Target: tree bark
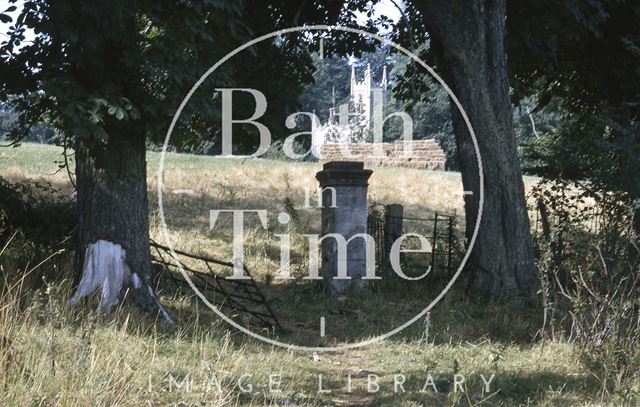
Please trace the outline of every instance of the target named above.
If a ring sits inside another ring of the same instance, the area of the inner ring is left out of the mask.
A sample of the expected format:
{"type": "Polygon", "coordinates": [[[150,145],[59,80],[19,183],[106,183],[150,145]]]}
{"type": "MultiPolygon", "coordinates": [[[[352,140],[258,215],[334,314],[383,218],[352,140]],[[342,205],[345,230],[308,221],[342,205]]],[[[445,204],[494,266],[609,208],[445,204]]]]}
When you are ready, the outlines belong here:
{"type": "MultiPolygon", "coordinates": [[[[445,79],[467,113],[477,138],[482,159],[485,191],[481,226],[468,264],[466,277],[471,292],[499,301],[535,301],[538,282],[521,170],[519,164],[509,96],[506,50],[506,0],[432,0],[416,3],[425,20],[431,41],[430,45],[445,79]]],[[[467,240],[471,237],[478,216],[479,198],[479,182],[477,158],[468,129],[457,107],[452,102],[451,110],[464,190],[473,191],[473,195],[465,195],[466,229],[467,240]]]]}
{"type": "MultiPolygon", "coordinates": [[[[90,261],[84,258],[85,254],[106,252],[93,250],[103,241],[118,245],[124,250],[125,276],[120,287],[116,289],[119,299],[123,301],[125,294],[145,311],[160,311],[165,319],[171,320],[159,303],[151,287],[151,274],[148,207],[146,180],[145,139],[143,135],[123,135],[118,131],[113,131],[108,140],[78,139],[76,145],[76,169],[79,224],[78,231],[79,243],[77,264],[81,282],[103,277],[98,273],[93,276],[87,273],[96,273],[89,264],[99,265],[100,261],[90,261]]],[[[72,300],[77,301],[82,296],[79,290],[72,300]]],[[[114,263],[115,259],[104,259],[108,263],[114,263]]],[[[108,288],[113,291],[113,280],[108,288]]],[[[107,284],[102,284],[103,295],[107,284]]],[[[112,304],[106,304],[110,309],[112,304]]]]}

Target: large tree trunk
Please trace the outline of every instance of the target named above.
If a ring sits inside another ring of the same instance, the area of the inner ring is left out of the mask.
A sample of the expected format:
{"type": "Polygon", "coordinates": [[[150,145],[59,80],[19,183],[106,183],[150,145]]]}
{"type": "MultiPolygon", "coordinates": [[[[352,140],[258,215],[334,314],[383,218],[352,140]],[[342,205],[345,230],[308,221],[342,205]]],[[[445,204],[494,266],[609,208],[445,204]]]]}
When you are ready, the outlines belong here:
{"type": "MultiPolygon", "coordinates": [[[[477,137],[483,165],[485,191],[481,226],[468,266],[468,282],[472,292],[499,301],[524,300],[528,302],[535,299],[538,282],[523,183],[513,128],[508,87],[508,75],[505,45],[506,0],[479,1],[475,0],[431,0],[416,3],[424,17],[431,37],[431,46],[445,79],[465,109],[477,137]]],[[[467,239],[471,236],[477,219],[479,203],[479,183],[477,159],[469,132],[456,106],[452,103],[453,124],[465,191],[473,191],[473,195],[465,195],[466,229],[467,239]]]]}
{"type": "Polygon", "coordinates": [[[77,197],[79,218],[79,248],[78,257],[79,273],[78,290],[70,302],[75,303],[98,288],[102,288],[101,310],[108,311],[121,302],[125,296],[147,311],[160,311],[165,319],[170,319],[157,300],[150,284],[151,267],[150,257],[148,206],[146,182],[145,139],[142,135],[123,135],[118,131],[114,131],[107,141],[78,139],[76,146],[77,197]]]}

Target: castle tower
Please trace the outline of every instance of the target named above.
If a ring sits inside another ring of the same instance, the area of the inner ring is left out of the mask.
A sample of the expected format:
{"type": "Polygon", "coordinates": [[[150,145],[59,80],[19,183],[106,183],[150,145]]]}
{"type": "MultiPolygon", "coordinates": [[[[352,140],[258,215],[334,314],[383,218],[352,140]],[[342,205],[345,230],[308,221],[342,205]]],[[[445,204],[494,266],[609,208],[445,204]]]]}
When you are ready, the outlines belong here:
{"type": "Polygon", "coordinates": [[[380,83],[376,84],[373,80],[370,63],[368,64],[365,72],[363,81],[357,81],[355,74],[355,68],[352,64],[351,81],[351,90],[350,95],[352,103],[361,109],[365,120],[365,127],[369,128],[371,125],[371,120],[374,110],[374,93],[379,92],[381,96],[379,99],[384,103],[386,99],[386,91],[388,84],[386,66],[383,68],[382,79],[380,83]]]}

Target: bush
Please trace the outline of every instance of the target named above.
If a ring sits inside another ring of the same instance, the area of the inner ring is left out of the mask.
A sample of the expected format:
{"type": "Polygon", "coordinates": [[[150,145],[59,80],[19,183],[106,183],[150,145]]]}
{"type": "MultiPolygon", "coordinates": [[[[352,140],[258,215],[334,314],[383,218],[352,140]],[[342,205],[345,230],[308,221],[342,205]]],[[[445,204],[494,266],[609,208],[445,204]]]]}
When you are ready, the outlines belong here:
{"type": "Polygon", "coordinates": [[[566,334],[580,345],[582,362],[601,380],[603,391],[618,391],[630,397],[640,389],[632,387],[640,380],[640,253],[637,234],[632,226],[634,209],[629,199],[622,195],[585,189],[578,185],[559,181],[547,181],[536,187],[532,192],[538,203],[539,223],[543,232],[537,240],[545,301],[546,333],[551,335],[566,334]]]}
{"type": "MultiPolygon", "coordinates": [[[[0,261],[0,292],[4,286],[22,278],[26,271],[56,253],[61,254],[69,249],[72,239],[72,232],[76,223],[75,208],[70,199],[63,198],[52,186],[30,181],[10,182],[0,177],[0,249],[2,253],[0,261]]],[[[28,277],[30,282],[40,284],[43,276],[39,276],[34,273],[28,277]]],[[[47,267],[38,269],[40,271],[56,269],[47,267]]],[[[57,276],[47,276],[49,281],[57,276]]]]}

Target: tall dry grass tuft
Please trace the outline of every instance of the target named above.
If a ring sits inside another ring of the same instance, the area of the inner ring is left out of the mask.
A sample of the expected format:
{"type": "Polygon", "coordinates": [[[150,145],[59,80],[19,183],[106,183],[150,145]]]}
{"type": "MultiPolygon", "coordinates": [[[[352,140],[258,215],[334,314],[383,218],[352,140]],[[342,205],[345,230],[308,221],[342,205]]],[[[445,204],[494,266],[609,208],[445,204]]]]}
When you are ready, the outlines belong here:
{"type": "MultiPolygon", "coordinates": [[[[0,297],[0,406],[36,405],[41,406],[128,406],[203,405],[212,406],[269,405],[276,401],[257,385],[255,391],[247,395],[237,389],[237,379],[245,373],[252,373],[260,383],[267,383],[269,374],[283,364],[291,366],[296,356],[269,348],[262,349],[259,344],[237,342],[237,335],[233,335],[190,297],[184,296],[167,299],[182,324],[177,328],[150,319],[126,304],[108,316],[97,312],[97,298],[78,308],[68,308],[67,303],[71,287],[68,279],[44,281],[38,290],[25,284],[31,274],[47,275],[39,270],[51,265],[45,261],[32,267],[19,270],[5,270],[4,275],[21,275],[19,279],[10,282],[5,280],[0,297]]],[[[14,242],[10,241],[0,250],[0,260],[4,258],[14,242]]],[[[63,272],[71,272],[71,259],[63,272]]]]}
{"type": "MultiPolygon", "coordinates": [[[[161,355],[158,344],[162,335],[155,327],[122,309],[110,318],[99,315],[88,308],[72,310],[66,306],[70,289],[67,279],[57,282],[44,281],[41,289],[33,291],[24,284],[28,277],[47,265],[46,260],[35,266],[21,270],[4,270],[5,279],[0,296],[0,368],[0,405],[6,406],[29,405],[138,405],[143,400],[163,400],[159,390],[154,390],[155,382],[162,376],[153,377],[156,367],[152,365],[161,355]],[[22,275],[18,280],[10,281],[7,275],[22,275]]],[[[222,387],[216,395],[222,404],[228,394],[222,387]]],[[[0,251],[1,259],[11,247],[13,238],[0,251]]]]}

